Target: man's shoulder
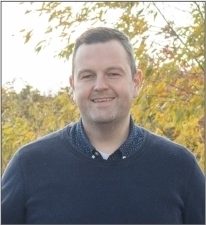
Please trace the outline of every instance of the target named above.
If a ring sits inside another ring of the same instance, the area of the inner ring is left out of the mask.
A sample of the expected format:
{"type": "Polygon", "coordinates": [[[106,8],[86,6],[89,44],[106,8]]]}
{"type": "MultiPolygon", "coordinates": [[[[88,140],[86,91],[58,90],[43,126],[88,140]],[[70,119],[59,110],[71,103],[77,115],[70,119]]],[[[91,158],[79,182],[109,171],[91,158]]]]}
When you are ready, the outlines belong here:
{"type": "Polygon", "coordinates": [[[180,161],[182,158],[183,160],[188,159],[186,160],[193,161],[194,159],[194,155],[191,150],[188,149],[188,148],[181,144],[171,140],[168,138],[152,132],[144,128],[140,128],[143,130],[144,134],[144,139],[146,143],[147,147],[151,152],[160,156],[162,155],[167,156],[172,159],[173,158],[177,159],[178,157],[180,161]]]}
{"type": "Polygon", "coordinates": [[[20,148],[18,151],[20,155],[25,154],[32,154],[32,152],[36,152],[34,153],[40,152],[44,152],[44,153],[50,150],[60,148],[63,144],[63,138],[64,140],[68,129],[73,125],[71,124],[68,125],[58,130],[41,137],[33,141],[28,143],[20,148]]]}
{"type": "Polygon", "coordinates": [[[68,130],[71,125],[72,127],[72,123],[58,130],[41,137],[25,145],[24,145],[15,152],[12,157],[10,161],[9,165],[13,167],[14,169],[19,167],[16,165],[21,165],[21,169],[26,169],[28,167],[33,169],[44,164],[48,162],[51,166],[52,165],[59,160],[65,159],[65,157],[67,157],[71,155],[69,149],[73,147],[72,146],[67,137],[68,130]]]}

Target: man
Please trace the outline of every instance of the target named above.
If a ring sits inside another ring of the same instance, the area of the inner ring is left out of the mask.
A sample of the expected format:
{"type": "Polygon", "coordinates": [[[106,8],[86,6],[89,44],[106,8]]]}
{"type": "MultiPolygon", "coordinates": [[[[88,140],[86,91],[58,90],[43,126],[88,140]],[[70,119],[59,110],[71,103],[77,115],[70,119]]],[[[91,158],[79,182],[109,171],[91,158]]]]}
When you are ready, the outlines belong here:
{"type": "Polygon", "coordinates": [[[59,224],[63,223],[82,224],[116,224],[163,224],[180,224],[185,223],[204,224],[204,177],[193,155],[185,148],[164,138],[154,134],[143,128],[135,125],[130,115],[130,110],[133,98],[137,97],[141,85],[142,73],[136,67],[131,45],[124,34],[114,29],[100,27],[88,30],[77,39],[73,55],[73,66],[70,84],[73,90],[76,103],[79,108],[81,116],[79,121],[29,144],[20,149],[14,156],[9,164],[3,177],[2,186],[2,223],[26,223],[59,224]]]}

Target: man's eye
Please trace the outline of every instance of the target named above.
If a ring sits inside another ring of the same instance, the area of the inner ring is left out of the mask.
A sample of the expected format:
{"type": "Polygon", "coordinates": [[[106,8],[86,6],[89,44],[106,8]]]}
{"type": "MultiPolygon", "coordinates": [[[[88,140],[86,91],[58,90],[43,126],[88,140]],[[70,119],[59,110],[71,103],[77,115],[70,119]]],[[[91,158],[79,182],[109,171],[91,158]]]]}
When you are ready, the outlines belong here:
{"type": "Polygon", "coordinates": [[[109,76],[114,77],[119,76],[119,74],[117,73],[110,73],[109,76]]]}
{"type": "Polygon", "coordinates": [[[93,75],[86,75],[82,76],[82,79],[88,79],[93,77],[93,75]]]}

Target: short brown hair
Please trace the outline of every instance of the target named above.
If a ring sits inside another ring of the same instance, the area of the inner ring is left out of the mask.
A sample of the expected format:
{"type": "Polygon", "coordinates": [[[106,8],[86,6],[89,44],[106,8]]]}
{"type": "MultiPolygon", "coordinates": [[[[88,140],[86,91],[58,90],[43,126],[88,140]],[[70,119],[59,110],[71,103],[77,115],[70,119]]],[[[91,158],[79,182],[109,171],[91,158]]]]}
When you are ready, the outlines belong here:
{"type": "Polygon", "coordinates": [[[104,43],[111,40],[116,40],[120,42],[126,51],[127,53],[131,69],[132,75],[134,75],[137,71],[134,55],[131,43],[129,41],[128,37],[122,32],[121,32],[118,30],[110,28],[102,27],[96,27],[98,28],[93,28],[88,30],[76,39],[72,60],[72,75],[74,75],[74,60],[77,50],[80,46],[80,45],[85,44],[104,43]]]}

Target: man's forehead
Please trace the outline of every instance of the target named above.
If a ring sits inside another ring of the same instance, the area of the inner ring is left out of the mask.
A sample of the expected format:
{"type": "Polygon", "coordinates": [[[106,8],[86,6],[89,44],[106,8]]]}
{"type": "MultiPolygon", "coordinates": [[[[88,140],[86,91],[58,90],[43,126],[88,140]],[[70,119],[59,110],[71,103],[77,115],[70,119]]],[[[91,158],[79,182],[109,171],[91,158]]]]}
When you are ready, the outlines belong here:
{"type": "Polygon", "coordinates": [[[79,57],[79,54],[84,55],[88,55],[98,53],[98,50],[100,50],[100,52],[104,52],[111,51],[109,52],[116,54],[114,53],[119,54],[118,51],[120,50],[126,54],[128,53],[126,51],[120,42],[116,40],[109,40],[111,41],[104,42],[100,42],[88,44],[85,44],[85,43],[79,46],[75,53],[74,58],[75,59],[78,54],[79,57]]]}
{"type": "Polygon", "coordinates": [[[126,60],[128,64],[129,62],[128,56],[127,52],[119,41],[113,39],[105,42],[89,43],[90,44],[85,43],[79,46],[77,50],[73,59],[73,69],[77,69],[76,72],[83,69],[87,69],[93,67],[95,62],[95,66],[98,66],[106,68],[113,67],[119,67],[126,62],[124,61],[126,60]]]}
{"type": "Polygon", "coordinates": [[[122,46],[121,42],[115,39],[113,39],[106,41],[102,42],[98,41],[98,42],[87,43],[83,43],[80,45],[79,46],[77,49],[77,51],[82,47],[89,47],[98,46],[105,45],[109,44],[120,45],[122,46]]]}

